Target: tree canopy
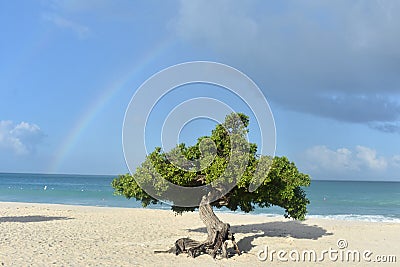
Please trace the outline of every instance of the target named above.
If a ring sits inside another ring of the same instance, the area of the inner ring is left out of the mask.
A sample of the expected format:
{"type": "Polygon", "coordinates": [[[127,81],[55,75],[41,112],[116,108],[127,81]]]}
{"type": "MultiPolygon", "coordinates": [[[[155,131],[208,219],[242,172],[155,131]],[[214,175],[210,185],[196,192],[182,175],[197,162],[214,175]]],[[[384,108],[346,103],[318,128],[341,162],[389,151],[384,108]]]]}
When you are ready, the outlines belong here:
{"type": "MultiPolygon", "coordinates": [[[[144,207],[150,204],[157,204],[163,198],[163,194],[168,188],[168,184],[157,181],[156,185],[152,170],[156,170],[165,180],[177,185],[188,187],[196,187],[209,184],[224,176],[222,181],[234,183],[233,188],[222,197],[211,203],[213,207],[220,208],[224,206],[233,211],[240,209],[245,212],[250,212],[257,206],[262,207],[279,206],[285,209],[285,217],[297,219],[304,219],[309,202],[302,187],[310,186],[310,177],[298,171],[297,167],[285,157],[271,157],[267,155],[257,155],[257,144],[249,142],[244,138],[249,130],[249,117],[241,113],[232,113],[226,117],[224,123],[216,125],[210,136],[200,137],[195,145],[191,146],[180,144],[170,151],[165,153],[159,146],[147,156],[145,160],[136,170],[133,174],[120,175],[111,182],[116,194],[141,201],[144,207]],[[150,184],[158,189],[160,198],[154,198],[144,191],[137,181],[150,184]],[[264,162],[269,162],[268,166],[269,170],[263,177],[254,177],[258,165],[264,162]],[[248,189],[254,178],[261,179],[260,186],[252,192],[248,189]],[[245,157],[246,166],[239,166],[245,157]],[[241,151],[234,156],[235,151],[241,151]],[[238,173],[242,175],[234,175],[238,173]]],[[[172,210],[179,213],[186,211],[193,211],[197,207],[182,207],[172,204],[172,210]]]]}

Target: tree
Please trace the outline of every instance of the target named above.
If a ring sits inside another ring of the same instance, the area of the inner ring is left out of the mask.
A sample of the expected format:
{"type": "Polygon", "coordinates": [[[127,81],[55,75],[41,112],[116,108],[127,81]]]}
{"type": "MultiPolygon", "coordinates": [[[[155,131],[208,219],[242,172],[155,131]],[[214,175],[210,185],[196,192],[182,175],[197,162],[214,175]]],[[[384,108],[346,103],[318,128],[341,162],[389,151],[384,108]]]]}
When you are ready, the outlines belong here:
{"type": "MultiPolygon", "coordinates": [[[[188,187],[197,187],[211,184],[212,186],[198,196],[190,196],[198,199],[199,214],[207,229],[208,236],[206,241],[200,242],[186,238],[178,239],[172,249],[167,252],[186,252],[194,257],[202,253],[209,253],[214,257],[221,251],[223,257],[227,256],[226,248],[228,239],[232,241],[238,253],[239,253],[233,234],[230,230],[230,225],[219,220],[213,211],[213,207],[220,208],[224,206],[233,211],[240,209],[246,213],[254,210],[256,206],[262,207],[279,206],[285,209],[284,217],[303,220],[307,211],[306,206],[310,203],[301,187],[310,185],[310,177],[298,171],[297,167],[285,157],[257,156],[257,145],[249,142],[245,139],[248,132],[249,117],[241,113],[232,113],[225,118],[225,122],[217,125],[209,137],[205,136],[198,138],[197,144],[188,147],[184,144],[180,144],[169,152],[163,152],[158,146],[136,170],[133,174],[121,175],[112,182],[116,194],[141,201],[143,206],[159,203],[159,199],[169,201],[167,193],[169,185],[154,179],[154,170],[162,176],[165,180],[177,185],[188,187]],[[142,189],[144,183],[157,188],[157,196],[151,196],[142,189]],[[258,179],[260,186],[253,191],[248,189],[253,179],[258,179]],[[261,172],[257,172],[257,167],[261,167],[261,172]]],[[[178,213],[195,210],[197,206],[180,206],[172,204],[172,210],[178,213]]]]}

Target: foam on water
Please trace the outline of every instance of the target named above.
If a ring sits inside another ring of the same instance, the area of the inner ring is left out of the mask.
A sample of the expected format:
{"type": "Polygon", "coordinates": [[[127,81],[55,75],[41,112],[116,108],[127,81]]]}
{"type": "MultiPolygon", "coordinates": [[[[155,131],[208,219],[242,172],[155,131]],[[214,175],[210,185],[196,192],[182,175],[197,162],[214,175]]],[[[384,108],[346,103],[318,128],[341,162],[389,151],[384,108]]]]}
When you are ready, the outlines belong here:
{"type": "Polygon", "coordinates": [[[341,214],[337,215],[309,215],[305,217],[308,218],[314,218],[329,219],[336,220],[355,221],[378,222],[393,223],[400,223],[400,218],[396,218],[379,215],[366,215],[346,214],[341,214]]]}

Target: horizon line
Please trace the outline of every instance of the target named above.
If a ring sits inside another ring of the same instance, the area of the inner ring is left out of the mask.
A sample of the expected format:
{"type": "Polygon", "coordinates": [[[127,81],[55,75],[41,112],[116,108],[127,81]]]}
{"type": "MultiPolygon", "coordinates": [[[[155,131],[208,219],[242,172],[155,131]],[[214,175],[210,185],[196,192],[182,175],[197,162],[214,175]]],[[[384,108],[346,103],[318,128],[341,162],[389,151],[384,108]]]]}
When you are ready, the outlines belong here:
{"type": "MultiPolygon", "coordinates": [[[[117,177],[119,175],[129,173],[129,170],[125,173],[113,174],[97,174],[77,173],[55,173],[35,172],[6,172],[0,171],[0,174],[26,174],[53,175],[67,175],[74,176],[72,175],[89,176],[113,176],[117,177]]],[[[349,180],[343,179],[330,179],[332,178],[326,179],[312,179],[311,177],[311,181],[318,181],[345,182],[400,182],[400,180],[357,180],[353,179],[349,180]]]]}

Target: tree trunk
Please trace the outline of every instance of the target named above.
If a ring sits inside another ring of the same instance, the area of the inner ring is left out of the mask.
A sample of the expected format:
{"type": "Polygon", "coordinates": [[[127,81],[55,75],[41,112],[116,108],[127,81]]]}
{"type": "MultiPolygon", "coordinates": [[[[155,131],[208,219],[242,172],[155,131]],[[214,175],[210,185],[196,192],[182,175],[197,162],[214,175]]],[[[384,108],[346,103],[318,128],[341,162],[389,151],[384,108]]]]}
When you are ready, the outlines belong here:
{"type": "Polygon", "coordinates": [[[203,197],[200,203],[199,210],[199,214],[201,219],[206,226],[208,236],[205,242],[202,243],[205,248],[207,253],[211,255],[214,259],[216,257],[217,253],[221,250],[222,257],[227,258],[227,241],[231,240],[237,253],[240,255],[240,252],[234,238],[234,234],[230,230],[230,225],[221,221],[215,214],[209,202],[210,196],[210,192],[208,195],[203,197]]]}
{"type": "Polygon", "coordinates": [[[208,235],[206,241],[203,243],[206,249],[208,249],[208,252],[214,259],[219,249],[223,249],[224,250],[222,254],[223,257],[227,257],[227,254],[224,244],[226,240],[227,242],[230,231],[230,225],[221,221],[215,214],[209,202],[209,195],[203,197],[199,207],[199,214],[201,219],[206,226],[208,235]]]}
{"type": "Polygon", "coordinates": [[[176,241],[174,247],[166,251],[155,251],[155,253],[159,253],[163,252],[168,253],[173,253],[177,255],[181,253],[188,253],[190,256],[195,257],[205,252],[215,258],[218,253],[221,253],[221,257],[227,258],[228,254],[227,250],[228,240],[231,240],[237,253],[240,255],[240,251],[235,241],[234,234],[230,230],[230,225],[221,221],[215,214],[209,202],[210,197],[210,193],[203,197],[200,203],[199,210],[199,214],[201,219],[206,226],[208,236],[206,240],[203,242],[196,241],[188,238],[181,238],[176,241]]]}

